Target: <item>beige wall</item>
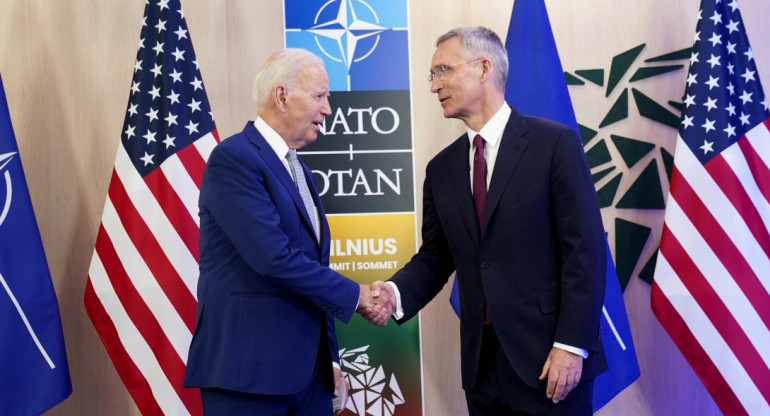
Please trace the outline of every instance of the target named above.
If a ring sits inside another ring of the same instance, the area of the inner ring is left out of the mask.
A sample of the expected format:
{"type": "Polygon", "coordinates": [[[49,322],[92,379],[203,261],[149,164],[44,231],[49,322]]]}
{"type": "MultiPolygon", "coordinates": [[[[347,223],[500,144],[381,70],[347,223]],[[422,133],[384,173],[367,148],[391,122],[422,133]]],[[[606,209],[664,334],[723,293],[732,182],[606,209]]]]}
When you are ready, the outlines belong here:
{"type": "MultiPolygon", "coordinates": [[[[145,1],[43,0],[0,0],[0,69],[31,194],[60,305],[74,390],[73,395],[49,414],[76,415],[135,415],[137,410],[118,377],[83,308],[85,282],[124,117],[145,1]]],[[[225,2],[183,0],[185,14],[221,138],[240,130],[254,114],[249,89],[255,71],[268,54],[283,45],[281,0],[232,0],[225,2]]],[[[565,69],[606,68],[614,55],[646,41],[650,56],[686,47],[693,37],[698,1],[548,0],[547,5],[565,69]]],[[[642,378],[598,414],[602,415],[718,414],[716,407],[651,313],[649,306],[649,286],[634,277],[625,295],[642,371],[642,378]]],[[[505,37],[513,0],[411,0],[410,12],[416,179],[419,193],[427,160],[463,130],[458,122],[444,120],[425,80],[435,38],[454,25],[486,25],[505,37]]],[[[427,415],[466,415],[459,379],[459,325],[447,303],[447,289],[422,313],[425,405],[427,415]]],[[[766,0],[742,0],[741,8],[763,80],[770,81],[770,32],[762,20],[770,15],[770,6],[766,0]]],[[[572,90],[579,120],[600,119],[604,110],[572,90]]],[[[645,125],[632,134],[653,137],[673,151],[671,131],[645,125]]],[[[662,220],[659,213],[637,213],[639,221],[658,224],[647,250],[654,250],[662,220]]],[[[665,88],[681,96],[685,79],[680,72],[664,79],[665,88]]],[[[613,214],[604,211],[605,222],[613,214]]]]}

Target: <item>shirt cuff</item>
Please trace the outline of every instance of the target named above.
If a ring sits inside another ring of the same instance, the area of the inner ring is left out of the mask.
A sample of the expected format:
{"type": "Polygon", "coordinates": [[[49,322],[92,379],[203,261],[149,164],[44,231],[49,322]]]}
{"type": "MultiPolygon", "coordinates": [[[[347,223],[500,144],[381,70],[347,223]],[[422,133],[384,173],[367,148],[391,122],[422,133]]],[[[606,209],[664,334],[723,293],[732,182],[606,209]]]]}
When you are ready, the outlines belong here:
{"type": "Polygon", "coordinates": [[[396,319],[400,319],[404,317],[403,307],[402,306],[400,292],[396,284],[389,281],[384,283],[388,284],[393,290],[396,298],[397,303],[396,304],[396,308],[392,316],[396,319]]]}
{"type": "Polygon", "coordinates": [[[588,357],[588,351],[584,349],[563,344],[556,342],[554,342],[552,346],[572,353],[580,356],[585,359],[588,357]]]}
{"type": "Polygon", "coordinates": [[[334,368],[342,370],[341,369],[340,364],[337,362],[333,361],[332,364],[334,368]]]}

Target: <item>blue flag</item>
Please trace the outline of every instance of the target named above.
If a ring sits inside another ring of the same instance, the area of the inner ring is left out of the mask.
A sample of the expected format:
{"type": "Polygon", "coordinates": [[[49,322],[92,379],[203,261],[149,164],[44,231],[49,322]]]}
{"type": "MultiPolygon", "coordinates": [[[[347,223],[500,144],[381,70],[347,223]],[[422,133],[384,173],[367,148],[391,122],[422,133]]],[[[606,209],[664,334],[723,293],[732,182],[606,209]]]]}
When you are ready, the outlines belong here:
{"type": "Polygon", "coordinates": [[[11,122],[2,82],[0,77],[0,415],[39,415],[59,403],[69,396],[72,390],[57,301],[32,206],[11,122]]]}
{"type": "MultiPolygon", "coordinates": [[[[566,125],[579,132],[563,71],[543,0],[516,0],[514,4],[506,42],[510,66],[505,97],[508,103],[524,114],[550,119],[566,125]]],[[[610,370],[595,378],[593,400],[593,411],[597,410],[609,402],[612,398],[638,378],[640,373],[619,282],[609,249],[607,244],[607,274],[601,333],[610,370]]],[[[460,311],[456,280],[450,300],[455,311],[460,311]]]]}

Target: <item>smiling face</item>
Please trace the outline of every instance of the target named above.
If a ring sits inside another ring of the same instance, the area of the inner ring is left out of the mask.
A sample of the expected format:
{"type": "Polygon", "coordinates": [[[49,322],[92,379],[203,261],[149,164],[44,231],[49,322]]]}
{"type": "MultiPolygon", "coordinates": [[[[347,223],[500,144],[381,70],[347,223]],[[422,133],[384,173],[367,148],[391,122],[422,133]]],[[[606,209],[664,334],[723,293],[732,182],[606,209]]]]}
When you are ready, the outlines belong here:
{"type": "Polygon", "coordinates": [[[285,124],[288,130],[285,139],[290,148],[299,149],[315,141],[325,116],[332,114],[328,98],[329,93],[327,73],[322,65],[308,65],[301,70],[297,85],[288,90],[286,97],[285,124]]]}
{"type": "Polygon", "coordinates": [[[471,61],[476,57],[468,57],[461,55],[461,38],[457,36],[443,42],[437,47],[431,62],[431,70],[436,75],[431,83],[431,92],[436,93],[443,110],[444,118],[456,118],[464,121],[468,124],[469,119],[481,111],[483,95],[481,77],[482,71],[478,61],[471,61]],[[437,76],[442,74],[437,68],[443,65],[449,67],[445,76],[437,76]]]}

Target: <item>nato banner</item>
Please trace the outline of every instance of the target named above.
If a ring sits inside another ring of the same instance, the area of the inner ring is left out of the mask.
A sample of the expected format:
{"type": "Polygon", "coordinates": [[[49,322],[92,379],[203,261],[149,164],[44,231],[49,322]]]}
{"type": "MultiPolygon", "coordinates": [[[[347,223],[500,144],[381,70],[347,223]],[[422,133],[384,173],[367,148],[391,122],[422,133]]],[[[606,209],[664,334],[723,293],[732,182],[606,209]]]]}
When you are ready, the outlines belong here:
{"type": "Polygon", "coordinates": [[[0,77],[0,287],[0,376],[0,415],[35,415],[43,413],[69,396],[72,390],[57,301],[32,206],[11,122],[2,82],[0,77]]]}
{"type": "MultiPolygon", "coordinates": [[[[302,149],[299,154],[313,172],[331,228],[332,245],[329,266],[359,283],[386,280],[409,260],[416,250],[416,244],[411,103],[410,97],[408,7],[406,0],[284,0],[286,46],[307,49],[323,59],[329,78],[331,115],[326,117],[317,141],[302,149]]],[[[422,415],[422,400],[419,320],[414,319],[400,326],[391,323],[378,329],[356,315],[348,325],[337,325],[341,364],[351,387],[345,415],[422,415]]]]}

